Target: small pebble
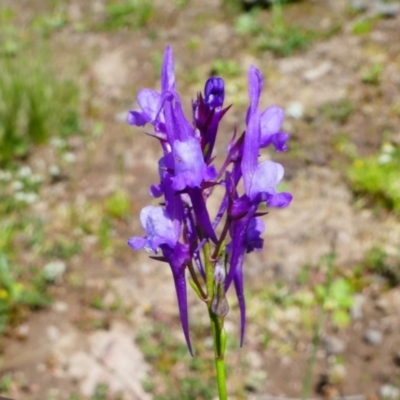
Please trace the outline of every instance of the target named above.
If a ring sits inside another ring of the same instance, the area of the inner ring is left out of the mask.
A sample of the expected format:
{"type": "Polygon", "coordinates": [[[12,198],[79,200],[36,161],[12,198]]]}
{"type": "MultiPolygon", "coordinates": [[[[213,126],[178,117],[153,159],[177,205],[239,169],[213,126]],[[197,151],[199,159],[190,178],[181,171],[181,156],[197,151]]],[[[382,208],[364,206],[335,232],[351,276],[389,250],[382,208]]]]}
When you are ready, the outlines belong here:
{"type": "Polygon", "coordinates": [[[398,13],[399,15],[400,9],[400,4],[396,3],[386,3],[382,1],[378,1],[375,5],[374,9],[375,13],[387,18],[393,18],[397,16],[398,13]]]}
{"type": "Polygon", "coordinates": [[[362,12],[367,10],[368,7],[367,2],[366,0],[350,0],[350,4],[351,8],[358,12],[362,12]]]}
{"type": "Polygon", "coordinates": [[[44,273],[45,279],[51,282],[57,282],[61,280],[66,270],[66,266],[64,262],[62,261],[55,261],[49,263],[44,266],[44,273]]]}
{"type": "Polygon", "coordinates": [[[379,391],[379,395],[382,400],[398,400],[400,396],[400,389],[392,385],[388,384],[385,384],[380,387],[379,391]]]}
{"type": "Polygon", "coordinates": [[[19,325],[15,330],[15,333],[16,337],[20,340],[26,340],[29,335],[29,325],[27,324],[21,324],[23,325],[19,325]]]}
{"type": "Polygon", "coordinates": [[[55,302],[53,306],[53,309],[55,312],[62,313],[66,312],[68,309],[68,304],[64,302],[58,301],[60,302],[55,302]]]}
{"type": "Polygon", "coordinates": [[[322,343],[324,348],[328,355],[329,356],[341,354],[344,352],[346,346],[345,345],[344,341],[336,337],[332,336],[326,336],[325,338],[324,336],[322,343]]]}
{"type": "Polygon", "coordinates": [[[48,339],[53,342],[57,341],[59,339],[60,335],[60,330],[55,326],[51,325],[47,327],[47,331],[46,331],[48,339]]]}
{"type": "Polygon", "coordinates": [[[350,310],[350,314],[352,319],[355,320],[361,320],[363,317],[363,307],[365,303],[365,296],[361,294],[357,294],[354,298],[354,302],[352,307],[350,310]]]}
{"type": "Polygon", "coordinates": [[[288,117],[296,118],[294,119],[299,119],[303,118],[304,114],[304,108],[301,102],[294,102],[290,104],[289,104],[285,111],[285,112],[288,117]]]}
{"type": "Polygon", "coordinates": [[[364,337],[363,337],[365,342],[371,345],[377,346],[381,344],[383,340],[383,335],[381,331],[373,329],[369,329],[364,333],[364,337]]]}

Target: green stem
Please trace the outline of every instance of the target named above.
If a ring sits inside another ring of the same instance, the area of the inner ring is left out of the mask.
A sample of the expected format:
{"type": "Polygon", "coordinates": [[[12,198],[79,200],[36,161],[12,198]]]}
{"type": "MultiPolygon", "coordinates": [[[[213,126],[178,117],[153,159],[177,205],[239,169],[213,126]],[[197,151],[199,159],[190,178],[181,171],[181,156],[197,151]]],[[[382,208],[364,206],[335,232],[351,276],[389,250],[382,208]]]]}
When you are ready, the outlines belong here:
{"type": "Polygon", "coordinates": [[[228,400],[227,393],[226,383],[225,368],[225,363],[224,356],[226,344],[226,335],[225,331],[223,327],[223,322],[222,318],[217,317],[210,309],[209,312],[214,342],[215,364],[217,376],[217,382],[219,397],[220,400],[228,400]]]}
{"type": "Polygon", "coordinates": [[[224,357],[226,345],[226,334],[223,325],[224,318],[215,314],[212,310],[212,302],[215,294],[214,291],[214,261],[211,257],[210,244],[207,242],[203,247],[204,262],[206,277],[207,299],[206,303],[208,308],[214,345],[215,363],[219,396],[219,400],[228,400],[227,394],[224,357]]]}

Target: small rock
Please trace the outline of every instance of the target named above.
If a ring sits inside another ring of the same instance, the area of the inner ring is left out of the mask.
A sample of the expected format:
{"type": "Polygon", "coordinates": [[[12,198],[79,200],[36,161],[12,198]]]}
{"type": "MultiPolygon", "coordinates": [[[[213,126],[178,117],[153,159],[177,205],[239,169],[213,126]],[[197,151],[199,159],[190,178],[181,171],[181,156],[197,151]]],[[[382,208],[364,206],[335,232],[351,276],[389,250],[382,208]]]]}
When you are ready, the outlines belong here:
{"type": "Polygon", "coordinates": [[[126,123],[127,118],[128,114],[128,111],[122,111],[124,112],[120,112],[114,115],[114,120],[117,122],[122,123],[126,123]]]}
{"type": "Polygon", "coordinates": [[[359,320],[363,318],[363,307],[365,303],[365,296],[361,294],[357,294],[354,298],[354,302],[352,307],[350,310],[350,314],[352,319],[355,320],[359,320]]]}
{"type": "Polygon", "coordinates": [[[29,335],[29,325],[27,324],[22,324],[15,329],[15,334],[18,340],[26,340],[29,335]]]}
{"type": "Polygon", "coordinates": [[[53,306],[53,310],[58,313],[63,313],[67,311],[68,309],[68,304],[64,302],[58,301],[59,302],[55,302],[53,306]]]}
{"type": "Polygon", "coordinates": [[[388,384],[383,384],[379,389],[379,396],[380,396],[382,400],[398,400],[400,396],[400,389],[392,385],[388,384]]]}
{"type": "Polygon", "coordinates": [[[251,351],[249,351],[246,356],[246,360],[247,360],[251,368],[252,369],[257,370],[261,369],[261,368],[263,364],[263,360],[259,352],[251,351]]]}
{"type": "Polygon", "coordinates": [[[364,337],[363,337],[365,342],[371,345],[377,346],[381,344],[383,340],[383,335],[381,331],[373,329],[369,329],[364,333],[364,337]]]}
{"type": "Polygon", "coordinates": [[[329,376],[329,380],[333,383],[341,383],[345,381],[347,370],[346,372],[346,367],[342,364],[335,364],[331,366],[329,376]]]}
{"type": "Polygon", "coordinates": [[[290,104],[289,104],[285,111],[285,112],[288,117],[296,118],[294,119],[299,119],[303,118],[304,114],[304,108],[301,102],[294,102],[290,104]]]}
{"type": "Polygon", "coordinates": [[[336,337],[332,336],[327,336],[323,338],[322,343],[323,346],[328,355],[329,356],[341,354],[343,353],[346,347],[345,343],[340,339],[336,337]]]}
{"type": "Polygon", "coordinates": [[[58,340],[60,336],[60,332],[58,328],[55,326],[51,325],[47,327],[47,331],[46,332],[47,336],[50,341],[54,342],[58,340]]]}
{"type": "Polygon", "coordinates": [[[385,297],[379,297],[375,300],[374,304],[377,310],[378,309],[379,311],[386,312],[386,314],[389,307],[389,304],[387,298],[385,297]]]}
{"type": "Polygon", "coordinates": [[[400,4],[396,3],[386,3],[382,1],[379,1],[375,3],[374,12],[375,13],[387,18],[393,18],[397,16],[397,15],[400,11],[400,4]]]}
{"type": "Polygon", "coordinates": [[[367,2],[366,0],[350,0],[350,4],[351,8],[358,12],[362,12],[367,10],[368,7],[367,2]]]}
{"type": "Polygon", "coordinates": [[[331,62],[326,61],[322,63],[316,67],[305,72],[303,76],[305,80],[311,82],[311,81],[315,81],[321,78],[331,71],[333,68],[333,66],[331,62]]]}
{"type": "Polygon", "coordinates": [[[64,262],[62,261],[55,261],[49,263],[44,266],[44,273],[45,279],[51,282],[59,282],[62,278],[66,270],[66,266],[64,262]]]}
{"type": "Polygon", "coordinates": [[[245,383],[245,389],[250,392],[258,392],[262,389],[263,385],[267,379],[267,374],[265,371],[259,370],[249,375],[245,383]]]}

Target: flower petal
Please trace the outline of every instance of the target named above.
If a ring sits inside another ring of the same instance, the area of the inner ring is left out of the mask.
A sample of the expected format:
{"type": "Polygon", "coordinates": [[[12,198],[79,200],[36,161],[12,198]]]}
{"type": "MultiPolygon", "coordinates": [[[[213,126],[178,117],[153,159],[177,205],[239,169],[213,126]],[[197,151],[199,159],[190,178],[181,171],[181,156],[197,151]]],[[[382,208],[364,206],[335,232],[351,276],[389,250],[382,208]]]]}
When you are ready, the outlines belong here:
{"type": "Polygon", "coordinates": [[[127,242],[130,247],[134,250],[139,250],[145,247],[147,243],[147,242],[146,238],[138,237],[131,237],[133,238],[129,238],[127,242]]]}
{"type": "Polygon", "coordinates": [[[263,247],[263,239],[259,236],[265,231],[265,225],[262,219],[257,217],[253,217],[250,221],[246,232],[246,236],[245,240],[246,250],[247,253],[254,251],[261,251],[263,247]]]}
{"type": "Polygon", "coordinates": [[[148,119],[149,122],[155,120],[159,111],[161,97],[159,93],[151,89],[143,89],[139,91],[137,98],[138,103],[142,110],[144,114],[148,119]]]}
{"type": "Polygon", "coordinates": [[[141,223],[146,232],[147,247],[156,252],[161,244],[166,244],[171,247],[175,246],[179,238],[177,230],[167,213],[162,207],[148,206],[143,208],[140,214],[141,223]]]}
{"type": "Polygon", "coordinates": [[[171,46],[167,46],[164,55],[163,64],[161,74],[161,86],[162,92],[168,91],[175,88],[175,84],[174,67],[174,63],[172,50],[171,46]]]}
{"type": "Polygon", "coordinates": [[[288,206],[291,202],[293,197],[291,193],[282,192],[272,195],[267,201],[267,206],[269,207],[284,208],[288,206]]]}
{"type": "Polygon", "coordinates": [[[269,107],[261,113],[260,119],[261,133],[261,137],[279,132],[283,123],[284,117],[284,111],[280,107],[274,106],[269,107]]]}
{"type": "Polygon", "coordinates": [[[268,160],[258,165],[253,177],[251,184],[249,195],[252,200],[262,193],[275,194],[276,187],[283,177],[284,173],[283,167],[279,164],[268,160]]]}
{"type": "Polygon", "coordinates": [[[129,111],[127,117],[127,123],[134,126],[138,126],[140,127],[145,125],[149,120],[147,115],[139,111],[131,110],[133,111],[129,111]]]}
{"type": "Polygon", "coordinates": [[[174,141],[173,148],[174,164],[175,176],[173,179],[173,188],[178,191],[182,190],[188,187],[192,188],[199,187],[204,180],[210,180],[214,178],[216,174],[206,166],[201,149],[200,143],[194,138],[189,138],[184,142],[177,140],[174,141]]]}

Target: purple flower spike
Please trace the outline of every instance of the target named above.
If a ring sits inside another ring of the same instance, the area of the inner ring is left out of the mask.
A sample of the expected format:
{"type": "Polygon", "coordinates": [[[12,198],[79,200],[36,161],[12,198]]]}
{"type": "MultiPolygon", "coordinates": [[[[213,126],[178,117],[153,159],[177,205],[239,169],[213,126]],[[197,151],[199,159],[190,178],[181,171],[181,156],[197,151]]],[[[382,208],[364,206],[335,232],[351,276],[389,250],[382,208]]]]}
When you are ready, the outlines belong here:
{"type": "Polygon", "coordinates": [[[292,200],[292,194],[284,192],[278,193],[277,188],[284,176],[284,167],[272,161],[258,162],[261,150],[270,145],[280,152],[287,150],[288,133],[282,131],[284,111],[275,105],[260,112],[259,106],[263,80],[261,72],[253,66],[249,69],[248,80],[249,105],[245,119],[246,130],[240,136],[235,130],[229,143],[225,161],[221,159],[219,171],[214,166],[214,147],[221,120],[231,107],[224,107],[225,93],[225,81],[219,77],[211,77],[205,82],[204,93],[198,93],[196,99],[192,104],[193,117],[187,118],[176,88],[172,50],[169,46],[165,50],[161,74],[161,90],[144,89],[140,91],[137,98],[139,109],[130,111],[127,118],[129,124],[141,127],[149,123],[153,125],[154,130],[145,132],[159,140],[162,155],[158,162],[159,181],[152,184],[149,191],[151,197],[159,199],[159,206],[148,206],[141,209],[140,218],[145,237],[133,237],[128,240],[129,246],[135,250],[143,249],[156,253],[151,258],[169,264],[173,276],[182,328],[189,352],[193,355],[189,332],[189,320],[186,273],[191,274],[191,284],[196,286],[195,291],[207,305],[210,315],[219,319],[222,325],[229,308],[226,294],[232,283],[238,300],[240,315],[240,345],[243,346],[246,323],[246,307],[244,293],[244,258],[247,252],[262,251],[264,243],[262,236],[265,226],[261,217],[267,213],[258,209],[261,203],[268,207],[286,208],[292,200]],[[223,199],[215,208],[217,214],[212,221],[207,202],[217,187],[224,189],[223,199]],[[193,269],[196,263],[197,272],[193,269]]]}

